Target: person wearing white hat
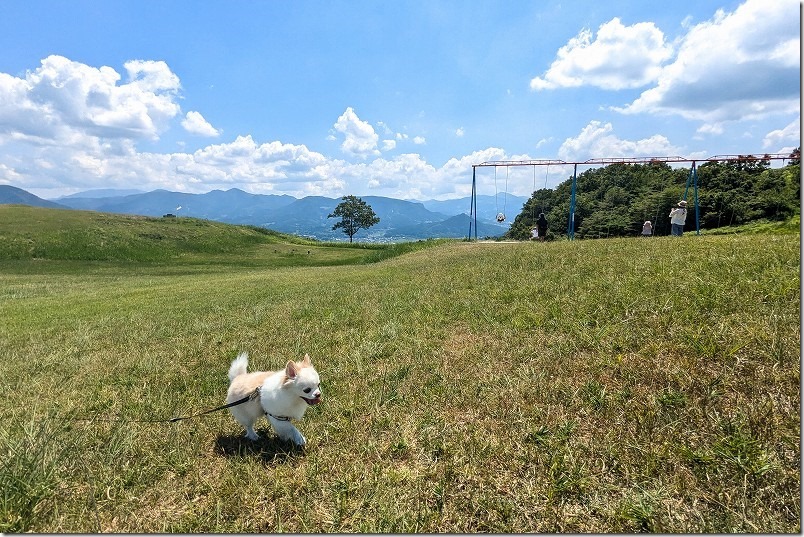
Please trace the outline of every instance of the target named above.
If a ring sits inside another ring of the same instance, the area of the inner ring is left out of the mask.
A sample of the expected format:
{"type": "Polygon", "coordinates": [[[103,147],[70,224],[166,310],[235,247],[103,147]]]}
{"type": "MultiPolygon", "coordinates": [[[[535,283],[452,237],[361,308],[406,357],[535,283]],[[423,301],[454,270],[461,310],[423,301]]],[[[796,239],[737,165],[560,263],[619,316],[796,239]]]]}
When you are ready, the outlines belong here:
{"type": "Polygon", "coordinates": [[[686,206],[687,203],[684,199],[678,202],[677,206],[672,209],[669,215],[671,222],[671,235],[682,237],[687,213],[686,206]]]}

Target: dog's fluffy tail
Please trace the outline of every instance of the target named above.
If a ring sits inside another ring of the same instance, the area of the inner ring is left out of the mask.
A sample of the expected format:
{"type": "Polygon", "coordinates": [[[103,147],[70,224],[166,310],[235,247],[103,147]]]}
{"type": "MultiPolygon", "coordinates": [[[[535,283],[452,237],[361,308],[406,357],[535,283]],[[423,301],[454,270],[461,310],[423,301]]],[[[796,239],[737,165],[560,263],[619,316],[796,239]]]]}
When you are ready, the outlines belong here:
{"type": "Polygon", "coordinates": [[[229,370],[228,375],[230,382],[234,380],[238,376],[242,374],[246,374],[247,370],[248,362],[248,353],[242,351],[232,363],[229,370]]]}

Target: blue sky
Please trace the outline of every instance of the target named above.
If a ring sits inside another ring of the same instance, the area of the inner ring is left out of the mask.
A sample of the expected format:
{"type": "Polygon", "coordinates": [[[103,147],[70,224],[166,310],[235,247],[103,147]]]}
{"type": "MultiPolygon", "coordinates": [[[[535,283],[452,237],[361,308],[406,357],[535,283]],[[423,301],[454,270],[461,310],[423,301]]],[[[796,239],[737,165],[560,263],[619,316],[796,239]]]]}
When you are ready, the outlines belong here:
{"type": "MultiPolygon", "coordinates": [[[[800,145],[800,3],[789,0],[700,0],[657,3],[641,1],[327,1],[309,2],[193,0],[79,1],[0,0],[0,181],[48,198],[99,188],[163,189],[198,193],[234,187],[258,194],[388,196],[406,199],[450,199],[470,194],[472,165],[488,160],[558,159],[570,162],[595,158],[670,156],[701,158],[721,154],[784,153],[800,145]]],[[[558,166],[537,173],[524,168],[510,171],[508,191],[521,196],[565,180],[572,171],[558,166]]],[[[479,171],[479,193],[495,194],[493,171],[479,171]]]]}

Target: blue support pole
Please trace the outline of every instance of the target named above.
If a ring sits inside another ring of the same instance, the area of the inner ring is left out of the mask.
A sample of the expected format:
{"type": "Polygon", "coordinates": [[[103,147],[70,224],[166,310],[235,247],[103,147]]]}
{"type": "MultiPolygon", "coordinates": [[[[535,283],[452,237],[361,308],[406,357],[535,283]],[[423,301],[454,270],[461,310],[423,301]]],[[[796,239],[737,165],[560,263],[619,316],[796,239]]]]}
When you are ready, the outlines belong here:
{"type": "Polygon", "coordinates": [[[468,240],[472,240],[473,217],[474,219],[475,239],[477,239],[477,219],[476,214],[477,210],[476,203],[476,167],[473,166],[473,173],[472,188],[470,205],[469,224],[469,233],[468,240]]]}
{"type": "Polygon", "coordinates": [[[577,164],[575,164],[574,169],[572,184],[569,216],[568,229],[568,240],[574,240],[575,220],[575,209],[576,197],[577,175],[577,164]]]}
{"type": "Polygon", "coordinates": [[[696,162],[692,160],[692,165],[686,184],[684,194],[682,199],[687,200],[690,183],[693,183],[694,197],[696,228],[696,234],[700,235],[699,207],[697,173],[696,162]]]}
{"type": "Polygon", "coordinates": [[[695,172],[695,165],[694,161],[691,168],[686,182],[685,189],[682,199],[685,200],[687,199],[689,187],[695,172]]]}
{"type": "Polygon", "coordinates": [[[698,192],[698,178],[696,166],[694,160],[692,166],[694,172],[693,181],[694,189],[695,207],[696,229],[696,235],[700,235],[699,205],[698,192]]]}

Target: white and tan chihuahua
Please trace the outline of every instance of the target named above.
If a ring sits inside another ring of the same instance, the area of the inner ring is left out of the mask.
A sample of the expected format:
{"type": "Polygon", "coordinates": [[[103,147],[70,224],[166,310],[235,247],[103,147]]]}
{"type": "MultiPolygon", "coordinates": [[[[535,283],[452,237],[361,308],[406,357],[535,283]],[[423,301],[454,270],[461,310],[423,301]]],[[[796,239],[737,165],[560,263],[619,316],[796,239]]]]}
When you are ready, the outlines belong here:
{"type": "Polygon", "coordinates": [[[288,361],[284,369],[272,372],[261,371],[248,373],[248,353],[240,353],[231,365],[228,374],[230,384],[225,402],[230,403],[246,397],[259,389],[259,397],[255,397],[244,403],[230,408],[232,415],[246,430],[246,437],[252,440],[259,438],[253,428],[256,421],[264,415],[280,438],[290,441],[299,446],[304,446],[306,442],[305,438],[290,420],[298,420],[302,418],[307,408],[320,402],[322,395],[319,376],[307,353],[302,361],[288,361]]]}

